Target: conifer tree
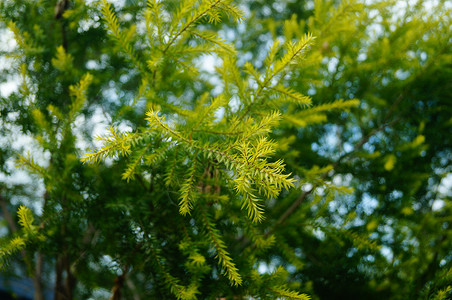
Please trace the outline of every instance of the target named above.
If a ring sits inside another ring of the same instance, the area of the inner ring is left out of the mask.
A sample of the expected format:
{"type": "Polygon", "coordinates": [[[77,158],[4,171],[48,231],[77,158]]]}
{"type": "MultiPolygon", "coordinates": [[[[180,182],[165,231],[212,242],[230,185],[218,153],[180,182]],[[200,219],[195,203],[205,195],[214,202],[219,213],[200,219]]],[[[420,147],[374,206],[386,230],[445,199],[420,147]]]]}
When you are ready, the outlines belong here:
{"type": "Polygon", "coordinates": [[[452,27],[450,2],[401,3],[315,0],[311,1],[147,0],[101,1],[62,0],[58,1],[0,1],[0,29],[17,44],[2,52],[2,58],[12,66],[2,71],[2,80],[11,77],[20,83],[16,92],[1,97],[2,136],[1,163],[1,208],[8,234],[1,237],[0,260],[2,277],[33,277],[34,299],[46,299],[50,289],[54,299],[283,299],[380,298],[447,299],[451,294],[451,246],[450,189],[450,119],[452,27]],[[10,178],[18,169],[29,174],[30,184],[13,184],[10,178]],[[19,150],[13,142],[18,133],[32,145],[19,150]],[[99,133],[99,119],[106,129],[99,133]]]}

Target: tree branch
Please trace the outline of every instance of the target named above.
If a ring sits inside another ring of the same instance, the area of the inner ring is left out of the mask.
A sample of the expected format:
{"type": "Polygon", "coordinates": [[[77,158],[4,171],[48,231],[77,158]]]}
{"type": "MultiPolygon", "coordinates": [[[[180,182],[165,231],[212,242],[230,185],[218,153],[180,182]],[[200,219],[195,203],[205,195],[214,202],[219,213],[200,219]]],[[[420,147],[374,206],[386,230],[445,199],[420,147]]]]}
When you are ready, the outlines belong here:
{"type": "Polygon", "coordinates": [[[112,289],[112,295],[110,298],[110,300],[120,300],[121,298],[121,291],[123,287],[126,277],[128,270],[128,266],[125,266],[122,274],[117,276],[114,281],[115,281],[115,283],[112,289]]]}
{"type": "MultiPolygon", "coordinates": [[[[309,195],[316,189],[318,185],[313,185],[313,187],[307,191],[303,192],[292,204],[281,216],[275,224],[275,226],[266,233],[265,236],[270,235],[274,230],[274,228],[284,223],[288,217],[290,217],[300,205],[304,202],[308,195],[309,195]]],[[[391,122],[386,123],[377,128],[372,131],[367,135],[361,138],[362,139],[356,143],[353,150],[342,155],[333,165],[333,170],[338,166],[340,162],[351,154],[358,150],[373,136],[386,128],[391,126],[400,121],[399,118],[391,122]]],[[[321,174],[320,180],[324,180],[327,177],[330,171],[321,174]]],[[[399,104],[402,97],[399,97],[393,106],[399,104]]],[[[384,120],[389,118],[388,113],[384,120]]],[[[394,111],[394,109],[391,109],[390,112],[394,111]]]]}
{"type": "Polygon", "coordinates": [[[0,204],[3,215],[9,226],[12,233],[16,233],[18,230],[16,223],[14,221],[12,216],[9,211],[7,207],[7,203],[5,198],[1,195],[0,196],[0,204]]]}

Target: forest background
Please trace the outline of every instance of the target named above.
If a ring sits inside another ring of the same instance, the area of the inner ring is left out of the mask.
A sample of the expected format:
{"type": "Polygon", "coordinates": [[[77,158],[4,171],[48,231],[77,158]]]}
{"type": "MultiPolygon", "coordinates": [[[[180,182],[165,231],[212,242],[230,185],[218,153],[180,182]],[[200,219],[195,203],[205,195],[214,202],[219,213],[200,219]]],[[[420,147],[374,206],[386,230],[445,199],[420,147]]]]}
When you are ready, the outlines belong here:
{"type": "Polygon", "coordinates": [[[452,1],[291,1],[244,0],[88,1],[79,0],[1,1],[0,6],[0,121],[1,287],[14,294],[14,281],[31,279],[34,299],[404,299],[449,299],[452,295],[452,204],[451,200],[452,74],[452,1]]]}

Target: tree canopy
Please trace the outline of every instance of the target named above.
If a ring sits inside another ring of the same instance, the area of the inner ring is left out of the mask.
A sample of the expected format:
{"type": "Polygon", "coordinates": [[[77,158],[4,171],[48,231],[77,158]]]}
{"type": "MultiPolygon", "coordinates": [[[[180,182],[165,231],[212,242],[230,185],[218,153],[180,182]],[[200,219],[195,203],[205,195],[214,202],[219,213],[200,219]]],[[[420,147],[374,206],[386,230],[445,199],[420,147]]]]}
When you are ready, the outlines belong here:
{"type": "Polygon", "coordinates": [[[35,299],[449,299],[452,295],[452,1],[268,0],[91,0],[0,0],[0,182],[0,278],[4,290],[12,289],[13,279],[32,278],[35,299]],[[6,92],[12,82],[18,87],[6,92]]]}

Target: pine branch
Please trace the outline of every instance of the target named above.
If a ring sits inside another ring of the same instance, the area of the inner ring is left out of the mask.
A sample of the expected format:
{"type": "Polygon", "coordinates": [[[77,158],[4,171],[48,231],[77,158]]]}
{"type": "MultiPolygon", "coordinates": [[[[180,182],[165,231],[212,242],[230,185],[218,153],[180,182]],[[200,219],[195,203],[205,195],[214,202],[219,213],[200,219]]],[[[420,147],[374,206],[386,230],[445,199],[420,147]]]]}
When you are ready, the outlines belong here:
{"type": "Polygon", "coordinates": [[[179,279],[171,275],[163,263],[159,253],[160,252],[158,248],[154,248],[154,244],[156,244],[153,237],[148,234],[148,239],[150,239],[151,247],[147,247],[147,251],[152,257],[157,266],[160,273],[165,278],[165,283],[168,287],[173,295],[178,299],[187,300],[195,300],[197,296],[195,295],[199,293],[197,285],[193,284],[187,287],[182,286],[179,279]]]}
{"type": "MultiPolygon", "coordinates": [[[[225,151],[216,145],[211,143],[207,145],[198,144],[197,141],[185,138],[182,134],[172,129],[167,125],[163,121],[157,114],[151,110],[147,114],[151,128],[163,130],[166,134],[193,149],[200,151],[209,159],[213,158],[220,163],[224,164],[227,168],[236,172],[237,176],[234,180],[235,190],[243,196],[244,207],[248,209],[248,215],[255,221],[260,221],[263,219],[262,208],[258,203],[257,197],[254,194],[255,190],[250,186],[253,184],[257,185],[259,193],[261,191],[269,197],[274,197],[279,194],[282,188],[288,189],[293,186],[294,180],[289,178],[290,174],[282,174],[284,167],[282,161],[277,161],[273,163],[268,163],[265,159],[266,156],[272,153],[274,145],[263,137],[252,145],[248,142],[241,142],[240,144],[232,145],[225,151]],[[233,150],[239,150],[240,156],[230,152],[233,150]]],[[[277,115],[264,119],[262,123],[257,126],[257,131],[266,131],[277,115]]]]}
{"type": "MultiPolygon", "coordinates": [[[[244,131],[243,136],[242,134],[241,140],[247,140],[253,136],[265,135],[271,132],[271,129],[277,125],[281,119],[281,114],[277,111],[273,111],[273,112],[264,116],[258,123],[254,122],[253,124],[246,124],[246,126],[242,126],[244,131]]],[[[241,120],[237,119],[232,122],[237,122],[237,124],[241,124],[241,120]]],[[[253,119],[249,117],[249,121],[253,121],[253,119]]]]}
{"type": "MultiPolygon", "coordinates": [[[[308,106],[312,104],[312,102],[311,97],[303,95],[289,88],[287,88],[282,85],[280,85],[273,87],[269,87],[269,89],[274,91],[282,95],[282,97],[281,95],[282,100],[291,100],[291,102],[298,103],[296,104],[308,106]]],[[[279,98],[274,102],[281,102],[279,98]]]]}
{"type": "MultiPolygon", "coordinates": [[[[239,118],[240,121],[246,117],[254,106],[263,104],[266,99],[263,97],[265,91],[271,89],[271,85],[275,77],[285,72],[289,65],[295,63],[295,61],[300,60],[313,42],[315,38],[311,34],[307,34],[295,44],[288,42],[285,44],[286,54],[279,60],[272,64],[271,64],[270,60],[274,60],[277,44],[274,44],[267,60],[267,64],[272,65],[272,68],[268,67],[263,79],[260,81],[260,76],[253,66],[249,63],[244,66],[248,73],[252,75],[258,84],[259,86],[257,90],[254,94],[254,98],[253,102],[249,103],[244,111],[239,118]]],[[[280,85],[278,81],[276,86],[280,85]]]]}
{"type": "Polygon", "coordinates": [[[45,178],[50,178],[50,176],[46,170],[41,166],[37,164],[31,156],[30,153],[27,153],[26,157],[22,156],[18,153],[19,158],[16,162],[18,166],[26,167],[27,168],[34,173],[40,175],[45,178]]]}
{"type": "Polygon", "coordinates": [[[130,41],[131,35],[126,34],[121,31],[119,26],[118,19],[112,8],[111,4],[106,0],[102,0],[102,6],[101,11],[108,28],[111,32],[114,39],[125,53],[126,53],[131,61],[140,71],[143,76],[147,75],[146,74],[146,70],[144,66],[141,61],[137,57],[133,48],[130,41]]]}
{"type": "Polygon", "coordinates": [[[285,55],[278,61],[274,64],[274,68],[266,77],[262,84],[261,89],[265,88],[270,83],[273,78],[284,70],[288,65],[293,63],[295,60],[300,58],[306,52],[309,47],[313,42],[315,38],[311,34],[307,34],[295,44],[289,41],[284,45],[287,51],[285,55]]]}
{"type": "Polygon", "coordinates": [[[68,54],[63,46],[58,46],[57,49],[56,57],[51,60],[52,65],[57,69],[61,71],[65,71],[70,72],[73,68],[73,58],[71,54],[68,54]]]}
{"type": "Polygon", "coordinates": [[[342,236],[350,241],[357,249],[364,250],[377,251],[381,249],[381,246],[377,244],[378,243],[374,240],[370,240],[368,236],[364,237],[355,232],[345,229],[340,229],[330,226],[328,227],[322,226],[322,229],[324,229],[332,231],[342,236]]]}
{"type": "MultiPolygon", "coordinates": [[[[200,6],[193,14],[183,26],[177,33],[173,35],[169,42],[167,44],[165,48],[165,49],[161,52],[166,53],[170,47],[176,40],[181,35],[192,26],[199,20],[206,15],[209,11],[210,10],[214,9],[220,2],[225,0],[217,0],[207,5],[200,6]]],[[[178,20],[182,17],[178,17],[180,18],[175,20],[178,20]]]]}
{"type": "Polygon", "coordinates": [[[80,159],[84,163],[88,163],[92,164],[100,162],[103,159],[117,155],[126,156],[131,153],[131,145],[142,137],[138,136],[131,133],[126,134],[118,133],[113,127],[109,127],[109,136],[104,137],[100,136],[97,136],[96,139],[104,142],[104,146],[103,146],[97,151],[93,153],[84,153],[84,157],[80,159]]]}
{"type": "Polygon", "coordinates": [[[262,233],[260,229],[256,225],[256,224],[252,222],[248,219],[243,219],[244,227],[250,238],[253,243],[253,247],[248,247],[243,254],[245,256],[251,255],[254,247],[259,251],[263,252],[268,249],[275,245],[276,239],[274,235],[266,236],[262,233]]]}
{"type": "Polygon", "coordinates": [[[303,110],[296,114],[297,117],[303,117],[310,114],[313,114],[321,112],[327,112],[332,110],[339,109],[345,110],[350,108],[359,106],[360,102],[358,99],[354,99],[346,100],[340,99],[333,102],[319,105],[311,107],[307,109],[303,110]]]}
{"type": "Polygon", "coordinates": [[[25,231],[30,233],[34,231],[35,230],[35,226],[33,225],[34,219],[34,218],[31,211],[26,206],[22,205],[18,208],[18,212],[19,224],[23,227],[25,231]]]}
{"type": "Polygon", "coordinates": [[[172,154],[173,155],[173,159],[171,163],[170,165],[169,163],[170,169],[169,167],[165,175],[165,182],[166,186],[169,186],[175,182],[176,175],[175,171],[177,166],[178,161],[179,147],[176,146],[175,149],[172,154]]]}
{"type": "Polygon", "coordinates": [[[8,27],[14,35],[14,39],[17,43],[20,49],[23,50],[23,54],[16,55],[18,56],[16,57],[24,58],[28,55],[32,56],[43,52],[44,48],[38,46],[33,39],[30,38],[30,33],[26,32],[21,33],[19,29],[16,24],[16,22],[11,21],[8,23],[8,27]]]}
{"type": "Polygon", "coordinates": [[[71,96],[75,98],[72,102],[71,109],[69,114],[71,121],[74,116],[77,113],[81,110],[83,106],[86,101],[86,94],[87,90],[93,79],[93,77],[90,73],[86,73],[82,78],[79,83],[75,85],[71,85],[69,88],[69,92],[71,96]]]}
{"type": "MultiPolygon", "coordinates": [[[[28,272],[33,273],[33,269],[32,261],[27,255],[25,250],[26,244],[36,238],[43,239],[43,237],[38,234],[37,226],[33,225],[34,219],[33,215],[30,209],[23,205],[21,205],[18,210],[17,215],[18,215],[19,223],[22,227],[23,231],[18,235],[0,245],[0,267],[4,267],[8,262],[9,257],[20,251],[27,267],[28,272]]],[[[17,234],[17,227],[12,225],[12,230],[16,230],[17,234]]]]}
{"type": "MultiPolygon", "coordinates": [[[[305,200],[315,189],[318,186],[313,186],[307,191],[303,192],[281,216],[275,224],[276,227],[284,223],[287,218],[295,212],[295,211],[305,200]]],[[[373,131],[366,136],[363,137],[359,142],[355,144],[352,151],[346,153],[339,158],[333,165],[333,169],[337,167],[341,161],[350,155],[358,150],[374,135],[385,128],[394,124],[400,120],[398,119],[392,122],[384,124],[377,129],[373,131]]],[[[323,181],[328,175],[330,171],[327,171],[320,176],[320,181],[323,181]]],[[[272,233],[273,229],[269,231],[268,230],[267,235],[272,233]]]]}
{"type": "Polygon", "coordinates": [[[2,245],[2,247],[0,247],[0,262],[3,264],[8,257],[18,252],[24,248],[26,244],[26,240],[22,237],[21,236],[17,236],[11,239],[10,239],[6,245],[2,245]]]}
{"type": "MultiPolygon", "coordinates": [[[[209,31],[205,30],[205,31],[190,30],[189,33],[194,36],[196,36],[207,42],[211,43],[213,45],[217,46],[218,48],[214,47],[208,52],[210,53],[213,51],[220,53],[224,53],[229,55],[231,56],[236,55],[236,51],[234,47],[222,39],[218,37],[216,33],[209,31]],[[218,50],[221,49],[222,51],[218,50]]],[[[191,49],[192,48],[188,48],[187,50],[191,49]]]]}
{"type": "MultiPolygon", "coordinates": [[[[168,50],[180,36],[204,17],[207,16],[209,17],[209,22],[219,22],[219,12],[216,10],[219,8],[224,11],[231,16],[237,21],[242,19],[242,15],[240,11],[235,7],[229,4],[232,0],[216,0],[214,1],[206,1],[200,4],[198,8],[189,16],[187,20],[176,33],[172,32],[172,36],[166,46],[162,52],[166,54],[168,50]]],[[[189,7],[186,7],[187,2],[184,2],[180,14],[176,14],[175,19],[176,22],[180,21],[185,13],[189,11],[189,7]]]]}
{"type": "Polygon", "coordinates": [[[248,82],[242,78],[240,70],[237,66],[236,55],[231,55],[223,58],[223,63],[222,68],[218,68],[218,72],[220,72],[224,82],[225,88],[226,93],[229,93],[229,86],[231,81],[238,89],[238,95],[241,101],[247,101],[248,97],[248,82]]]}
{"type": "Polygon", "coordinates": [[[52,128],[51,124],[48,121],[42,111],[36,108],[37,109],[33,109],[32,112],[33,119],[35,123],[41,131],[46,133],[49,135],[53,135],[52,128]]]}
{"type": "Polygon", "coordinates": [[[282,297],[282,299],[288,299],[305,300],[309,300],[312,298],[305,294],[299,294],[298,292],[292,291],[287,288],[283,286],[279,286],[277,287],[272,287],[268,288],[275,294],[279,296],[277,297],[282,297]]]}
{"type": "Polygon", "coordinates": [[[307,114],[301,118],[293,115],[285,115],[283,119],[287,122],[294,125],[298,127],[305,127],[309,125],[317,124],[328,121],[327,120],[327,115],[325,114],[307,114]]]}
{"type": "Polygon", "coordinates": [[[249,179],[244,175],[234,179],[235,185],[235,189],[237,193],[242,195],[242,209],[245,208],[248,213],[248,217],[254,222],[261,222],[265,219],[264,214],[264,210],[262,205],[259,200],[254,194],[255,190],[251,188],[249,179]]]}
{"type": "Polygon", "coordinates": [[[193,129],[198,128],[203,124],[208,124],[209,126],[214,116],[215,111],[222,106],[227,104],[227,101],[222,94],[213,99],[210,105],[206,107],[201,105],[198,106],[193,113],[189,121],[191,123],[195,123],[192,125],[190,124],[191,129],[190,130],[190,137],[193,129]]]}
{"type": "Polygon", "coordinates": [[[180,190],[181,194],[179,206],[180,206],[179,212],[183,215],[190,214],[191,210],[193,207],[194,196],[195,192],[194,190],[196,187],[196,182],[195,177],[197,165],[197,152],[195,152],[193,160],[193,164],[189,172],[189,176],[186,180],[182,186],[180,190]]]}
{"type": "Polygon", "coordinates": [[[151,146],[151,144],[149,144],[137,152],[136,150],[135,153],[131,160],[131,161],[127,166],[126,170],[123,172],[122,177],[123,180],[127,180],[128,183],[130,181],[129,180],[134,178],[134,176],[137,172],[137,170],[138,166],[142,163],[143,157],[144,157],[151,146]]]}
{"type": "Polygon", "coordinates": [[[226,245],[222,240],[217,229],[215,227],[214,223],[206,213],[199,209],[202,221],[207,231],[207,236],[211,242],[214,246],[217,253],[216,257],[219,261],[219,263],[223,268],[226,272],[227,276],[231,283],[236,286],[242,284],[242,279],[239,273],[237,268],[228,253],[226,249],[226,245]]]}

